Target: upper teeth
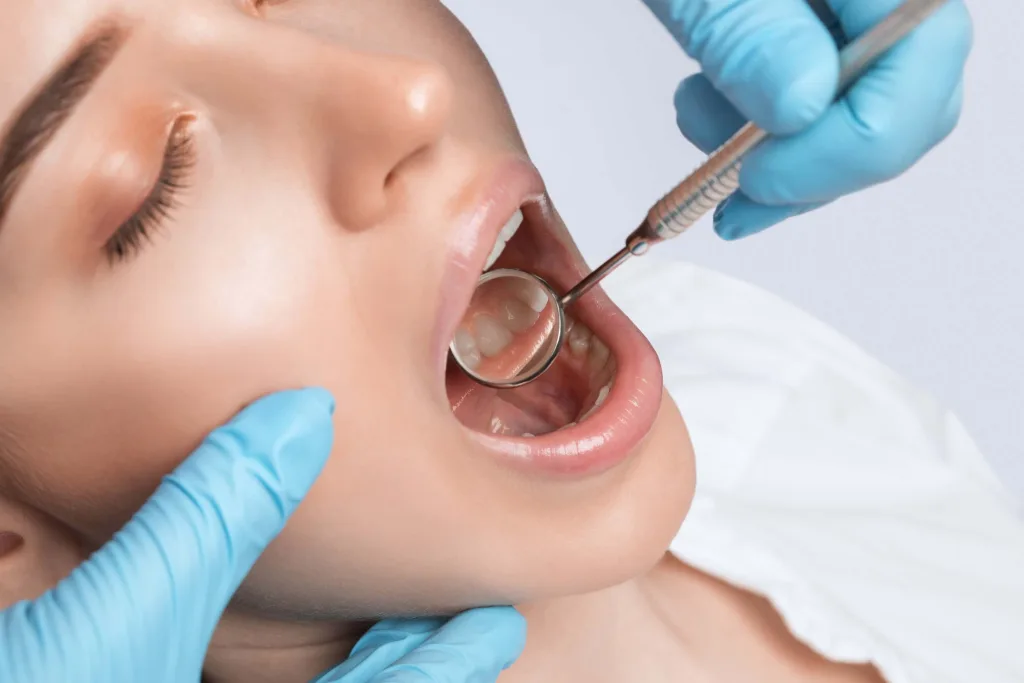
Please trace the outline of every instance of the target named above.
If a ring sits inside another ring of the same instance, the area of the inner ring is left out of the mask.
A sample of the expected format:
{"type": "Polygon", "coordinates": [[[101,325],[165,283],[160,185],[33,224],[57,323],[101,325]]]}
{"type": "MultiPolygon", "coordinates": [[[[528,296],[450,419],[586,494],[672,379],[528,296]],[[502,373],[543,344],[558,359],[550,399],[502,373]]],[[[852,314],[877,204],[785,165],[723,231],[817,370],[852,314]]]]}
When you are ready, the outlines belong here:
{"type": "Polygon", "coordinates": [[[507,243],[515,234],[523,222],[524,218],[521,210],[517,210],[504,226],[500,232],[493,248],[486,262],[484,270],[490,269],[502,253],[507,243]]]}

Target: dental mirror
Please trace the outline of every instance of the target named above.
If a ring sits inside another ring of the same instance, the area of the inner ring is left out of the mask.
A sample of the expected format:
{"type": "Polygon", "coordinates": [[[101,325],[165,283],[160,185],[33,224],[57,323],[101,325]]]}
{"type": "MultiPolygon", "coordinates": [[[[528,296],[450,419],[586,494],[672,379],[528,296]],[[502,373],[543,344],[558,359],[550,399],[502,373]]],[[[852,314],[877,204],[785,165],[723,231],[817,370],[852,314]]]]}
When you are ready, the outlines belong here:
{"type": "Polygon", "coordinates": [[[450,346],[452,356],[465,373],[479,383],[496,388],[514,388],[531,382],[547,370],[554,361],[565,337],[565,315],[557,294],[543,279],[521,271],[506,268],[485,273],[480,279],[467,311],[450,346]]]}
{"type": "Polygon", "coordinates": [[[533,382],[553,364],[567,337],[567,322],[565,308],[572,304],[630,256],[645,253],[649,243],[646,239],[636,238],[611,259],[589,275],[564,296],[559,296],[547,282],[535,275],[515,269],[500,269],[485,273],[479,280],[466,313],[450,346],[451,355],[463,371],[476,382],[494,388],[514,388],[533,382]]]}

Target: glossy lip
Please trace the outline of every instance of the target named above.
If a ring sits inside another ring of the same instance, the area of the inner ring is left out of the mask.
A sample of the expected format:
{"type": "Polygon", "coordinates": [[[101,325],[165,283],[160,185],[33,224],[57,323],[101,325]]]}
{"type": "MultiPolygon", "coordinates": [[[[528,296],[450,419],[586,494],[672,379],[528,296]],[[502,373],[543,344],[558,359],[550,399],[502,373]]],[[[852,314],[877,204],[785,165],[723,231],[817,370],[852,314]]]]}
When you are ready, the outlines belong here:
{"type": "MultiPolygon", "coordinates": [[[[542,436],[523,438],[482,434],[458,424],[473,441],[500,458],[535,472],[577,476],[597,474],[625,461],[641,444],[653,426],[660,408],[663,383],[660,363],[650,343],[598,285],[566,312],[586,325],[614,352],[618,368],[614,386],[604,404],[581,424],[542,436]]],[[[455,233],[442,286],[442,303],[436,327],[435,352],[440,388],[444,395],[444,378],[449,344],[464,313],[497,236],[509,218],[520,207],[536,239],[537,255],[534,271],[559,291],[567,291],[589,271],[553,208],[545,190],[543,180],[532,164],[523,159],[515,159],[499,169],[488,189],[455,233]]]]}

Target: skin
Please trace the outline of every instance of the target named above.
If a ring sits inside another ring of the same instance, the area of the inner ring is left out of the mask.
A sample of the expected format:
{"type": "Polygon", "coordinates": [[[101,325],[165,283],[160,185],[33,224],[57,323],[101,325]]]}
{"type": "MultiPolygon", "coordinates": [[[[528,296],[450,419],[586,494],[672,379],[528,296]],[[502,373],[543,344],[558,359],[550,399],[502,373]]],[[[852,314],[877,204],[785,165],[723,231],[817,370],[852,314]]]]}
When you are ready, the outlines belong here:
{"type": "MultiPolygon", "coordinates": [[[[206,433],[258,396],[283,388],[323,385],[338,398],[335,453],[312,492],[248,578],[221,624],[207,663],[211,680],[303,680],[341,659],[366,622],[382,615],[444,613],[484,604],[521,604],[532,622],[528,653],[509,681],[557,672],[562,680],[602,680],[588,667],[622,671],[650,641],[661,643],[664,655],[641,681],[709,669],[702,641],[661,616],[656,605],[688,605],[686,587],[704,585],[663,556],[689,505],[694,483],[692,452],[682,419],[667,397],[651,433],[625,463],[593,477],[568,480],[534,476],[487,457],[452,416],[434,369],[432,341],[449,249],[459,218],[475,207],[494,168],[527,154],[496,79],[469,34],[440,4],[431,0],[294,0],[256,7],[241,0],[59,0],[10,3],[0,11],[0,122],[6,121],[84,34],[113,19],[128,30],[117,59],[33,167],[0,229],[0,528],[25,540],[0,558],[0,607],[39,594],[117,530],[206,433]],[[185,120],[196,159],[169,219],[128,260],[111,262],[102,247],[157,179],[171,126],[185,120]],[[575,623],[577,636],[614,638],[605,666],[567,641],[564,622],[575,623]],[[629,616],[630,628],[600,635],[587,615],[629,616]]],[[[736,633],[765,631],[761,613],[705,631],[742,642],[736,633]]],[[[725,588],[692,617],[712,625],[728,600],[752,600],[725,588]]]]}

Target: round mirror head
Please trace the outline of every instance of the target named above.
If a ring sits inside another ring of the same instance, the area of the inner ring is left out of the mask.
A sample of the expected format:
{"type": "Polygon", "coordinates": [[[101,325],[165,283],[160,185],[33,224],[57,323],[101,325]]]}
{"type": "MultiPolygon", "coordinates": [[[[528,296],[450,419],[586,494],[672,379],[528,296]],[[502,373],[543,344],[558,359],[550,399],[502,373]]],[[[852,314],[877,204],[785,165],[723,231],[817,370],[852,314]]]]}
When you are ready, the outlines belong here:
{"type": "Polygon", "coordinates": [[[565,326],[565,317],[557,295],[547,283],[535,276],[518,270],[502,269],[485,273],[480,279],[467,311],[450,346],[452,357],[470,377],[481,384],[498,388],[510,388],[524,385],[537,378],[551,366],[562,344],[565,326]]]}

